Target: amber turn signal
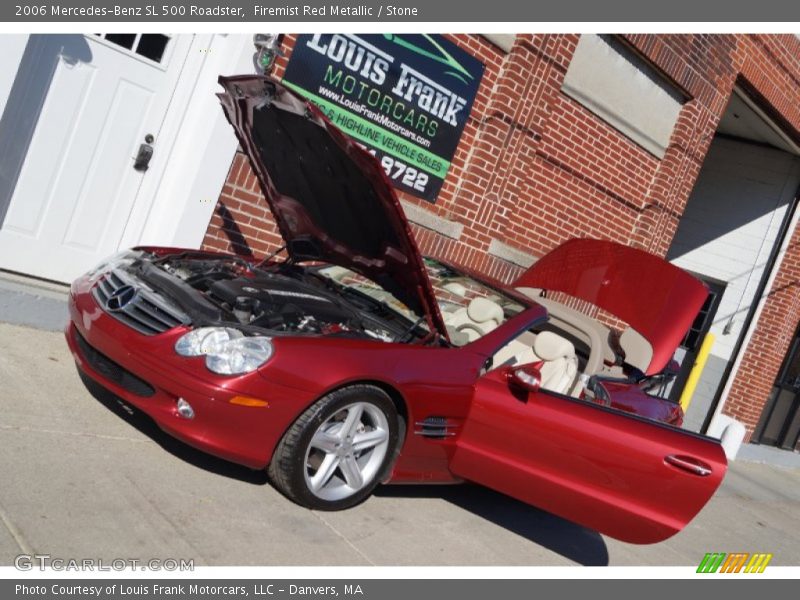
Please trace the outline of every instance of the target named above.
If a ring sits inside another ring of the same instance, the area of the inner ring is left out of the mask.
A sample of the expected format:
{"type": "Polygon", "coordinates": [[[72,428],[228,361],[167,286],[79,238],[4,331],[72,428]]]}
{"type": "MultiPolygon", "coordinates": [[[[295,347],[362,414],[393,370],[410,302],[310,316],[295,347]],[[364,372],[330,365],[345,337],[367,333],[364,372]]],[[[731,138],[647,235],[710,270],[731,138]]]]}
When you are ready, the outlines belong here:
{"type": "Polygon", "coordinates": [[[229,400],[229,403],[243,406],[256,407],[268,407],[269,403],[266,401],[250,397],[237,395],[233,397],[229,400]]]}

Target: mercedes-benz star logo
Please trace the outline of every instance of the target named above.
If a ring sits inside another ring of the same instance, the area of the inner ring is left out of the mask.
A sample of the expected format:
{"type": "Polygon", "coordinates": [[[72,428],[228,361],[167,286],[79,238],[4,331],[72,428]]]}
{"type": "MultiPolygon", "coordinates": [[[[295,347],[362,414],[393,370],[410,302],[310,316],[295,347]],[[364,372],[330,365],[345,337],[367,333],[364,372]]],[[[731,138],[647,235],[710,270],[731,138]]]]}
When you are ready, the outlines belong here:
{"type": "Polygon", "coordinates": [[[106,306],[109,311],[119,311],[133,301],[137,294],[138,290],[134,287],[130,285],[124,285],[113,292],[106,301],[106,306]]]}

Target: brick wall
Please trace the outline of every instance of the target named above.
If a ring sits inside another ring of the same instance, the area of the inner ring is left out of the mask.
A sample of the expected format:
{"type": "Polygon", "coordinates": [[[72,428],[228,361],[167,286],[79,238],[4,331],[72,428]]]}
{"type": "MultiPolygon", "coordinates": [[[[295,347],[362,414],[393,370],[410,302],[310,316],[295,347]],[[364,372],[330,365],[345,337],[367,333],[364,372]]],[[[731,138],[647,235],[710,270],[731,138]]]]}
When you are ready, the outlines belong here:
{"type": "MultiPolygon", "coordinates": [[[[684,35],[628,35],[626,40],[689,96],[680,114],[664,158],[656,158],[564,94],[560,87],[578,40],[578,35],[521,35],[508,55],[477,35],[453,35],[448,38],[482,60],[487,68],[445,183],[434,205],[402,193],[402,199],[441,217],[464,225],[458,240],[416,225],[412,226],[422,252],[443,256],[506,281],[512,280],[521,267],[488,253],[493,239],[530,255],[538,256],[565,240],[579,235],[611,239],[665,255],[735,83],[747,88],[767,111],[789,131],[800,132],[800,39],[786,35],[684,35]]],[[[752,431],[798,319],[800,263],[790,252],[746,355],[725,411],[742,419],[752,431]]],[[[206,236],[203,247],[261,256],[281,244],[247,161],[237,154],[206,236]]],[[[281,76],[295,39],[288,35],[285,41],[286,58],[279,61],[276,75],[281,76]]]]}
{"type": "Polygon", "coordinates": [[[772,388],[786,352],[793,339],[795,331],[800,321],[800,245],[800,227],[794,231],[785,257],[772,287],[768,294],[764,309],[742,360],[742,366],[730,390],[724,412],[729,415],[749,425],[749,434],[758,421],[768,394],[772,388]]]}

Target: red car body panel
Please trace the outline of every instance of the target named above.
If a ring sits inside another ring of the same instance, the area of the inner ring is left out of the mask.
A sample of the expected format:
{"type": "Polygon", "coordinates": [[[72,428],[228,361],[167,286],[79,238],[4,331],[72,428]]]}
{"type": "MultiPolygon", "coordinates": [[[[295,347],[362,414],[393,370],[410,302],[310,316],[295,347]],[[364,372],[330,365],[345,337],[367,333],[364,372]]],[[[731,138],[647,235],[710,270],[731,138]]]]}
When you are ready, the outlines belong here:
{"type": "Polygon", "coordinates": [[[647,394],[635,384],[625,381],[603,380],[602,385],[609,395],[612,408],[676,426],[681,426],[683,422],[683,411],[679,403],[647,394]]]}
{"type": "MultiPolygon", "coordinates": [[[[205,368],[203,357],[185,358],[174,354],[174,344],[188,329],[178,328],[157,336],[143,336],[103,312],[90,292],[93,284],[84,276],[73,283],[69,303],[71,321],[66,332],[68,344],[81,370],[153,419],[162,428],[187,443],[209,453],[254,468],[264,468],[283,433],[304,409],[327,392],[354,382],[371,382],[396,392],[403,403],[410,425],[430,415],[448,415],[456,422],[465,418],[471,398],[471,389],[484,358],[466,349],[336,338],[274,338],[275,353],[265,366],[253,373],[233,378],[213,374],[205,368]],[[131,394],[92,368],[78,347],[75,335],[80,334],[91,347],[156,388],[156,396],[144,398],[131,394]],[[175,404],[178,397],[184,397],[195,407],[197,416],[189,422],[178,417],[175,404]],[[265,408],[244,407],[227,403],[236,394],[266,400],[270,405],[265,408]]],[[[447,465],[450,452],[417,436],[409,425],[406,444],[394,470],[393,480],[412,482],[449,482],[455,480],[447,465]]]]}
{"type": "Polygon", "coordinates": [[[633,543],[652,543],[664,540],[683,528],[705,504],[721,482],[726,468],[725,455],[718,443],[649,421],[635,418],[583,401],[545,393],[530,393],[521,399],[511,393],[504,373],[498,369],[479,379],[471,407],[451,462],[451,468],[454,473],[621,540],[633,543]],[[667,457],[689,455],[711,473],[702,477],[677,468],[667,462],[667,457]]]}
{"type": "Polygon", "coordinates": [[[684,526],[713,494],[725,471],[725,456],[718,442],[586,402],[541,392],[523,403],[512,394],[499,369],[482,375],[487,358],[519,333],[546,319],[546,310],[536,304],[469,345],[461,347],[321,337],[275,337],[275,353],[258,371],[237,377],[215,375],[205,368],[203,357],[180,357],[173,351],[174,343],[188,329],[182,326],[155,336],[143,336],[110,316],[97,303],[91,292],[94,282],[84,276],[73,283],[69,304],[71,321],[65,334],[79,368],[106,388],[150,416],[165,432],[208,453],[254,468],[266,467],[277,443],[296,418],[317,399],[335,389],[354,382],[378,384],[397,399],[407,427],[401,452],[389,480],[398,483],[449,483],[469,479],[626,541],[643,543],[661,540],[684,526]],[[79,333],[93,349],[155,387],[156,393],[147,399],[128,392],[92,367],[76,341],[79,333]],[[682,456],[709,467],[710,475],[700,477],[664,464],[666,456],[682,456]],[[422,436],[428,417],[441,418],[447,435],[422,436]],[[176,401],[183,396],[195,409],[196,417],[188,421],[177,416],[176,401]],[[237,394],[268,401],[268,407],[248,407],[228,403],[237,394]],[[561,477],[548,479],[539,472],[544,469],[561,477]]]}
{"type": "Polygon", "coordinates": [[[268,462],[275,445],[285,431],[285,424],[295,419],[307,403],[313,402],[315,395],[301,389],[266,380],[256,372],[239,378],[218,377],[206,369],[201,361],[184,361],[173,352],[174,343],[188,329],[180,328],[155,337],[142,336],[103,312],[88,291],[90,286],[84,277],[73,283],[69,301],[70,322],[66,329],[66,339],[79,368],[103,386],[151,417],[164,430],[186,443],[216,456],[253,468],[263,468],[268,462]],[[153,386],[156,392],[152,397],[141,397],[122,388],[92,366],[79,347],[77,335],[81,335],[92,348],[153,386]],[[196,418],[190,421],[178,418],[175,401],[182,396],[198,409],[196,418]],[[227,401],[238,395],[268,399],[269,408],[255,408],[231,404],[227,401]]]}
{"type": "MultiPolygon", "coordinates": [[[[238,323],[187,320],[151,335],[140,333],[114,317],[110,298],[101,306],[92,290],[105,275],[97,271],[76,280],[71,288],[66,339],[81,371],[152,418],[164,431],[201,450],[253,468],[267,467],[278,443],[300,414],[329,392],[356,382],[381,386],[393,399],[406,427],[389,481],[447,483],[470,479],[623,540],[639,543],[660,541],[684,526],[702,507],[719,485],[726,467],[724,452],[717,442],[610,408],[541,391],[523,396],[511,388],[502,367],[486,373],[487,360],[514,337],[547,319],[545,309],[508,290],[528,308],[477,340],[455,348],[433,335],[406,344],[369,338],[274,333],[270,358],[254,372],[233,376],[211,373],[203,356],[180,356],[174,351],[176,341],[190,329],[185,323],[236,327],[238,323]],[[152,394],[142,396],[115,382],[121,369],[152,387],[152,394]],[[182,418],[176,409],[180,397],[194,408],[194,418],[182,418]],[[237,396],[259,399],[259,407],[230,403],[237,396]]],[[[428,321],[428,330],[448,339],[429,278],[395,194],[375,159],[343,135],[315,108],[270,79],[253,76],[222,79],[224,108],[253,164],[291,256],[298,260],[319,260],[344,266],[376,281],[428,321]],[[324,144],[335,144],[338,167],[326,173],[325,151],[313,157],[295,156],[316,186],[347,184],[353,165],[358,166],[352,206],[343,203],[338,212],[350,225],[339,229],[332,212],[301,191],[296,198],[279,190],[296,185],[259,161],[265,140],[253,136],[253,110],[274,105],[302,127],[325,131],[324,144]],[[365,197],[379,206],[364,205],[386,234],[384,244],[359,245],[359,228],[371,225],[356,208],[365,197]]],[[[636,281],[652,283],[657,307],[644,314],[660,321],[650,324],[623,300],[602,289],[609,274],[629,277],[624,267],[593,259],[584,241],[577,246],[577,267],[588,279],[571,280],[563,274],[575,266],[564,262],[571,249],[541,261],[516,284],[583,293],[623,311],[647,338],[664,344],[674,339],[690,310],[679,305],[687,301],[696,310],[699,291],[674,273],[669,282],[679,290],[671,294],[649,275],[636,281]],[[662,296],[670,297],[674,306],[664,306],[662,296]]],[[[232,256],[187,250],[151,247],[141,249],[161,258],[145,258],[151,268],[171,254],[208,259],[228,256],[238,277],[254,277],[255,270],[232,256]]],[[[636,413],[659,418],[654,409],[644,404],[636,413]]],[[[637,266],[655,268],[652,261],[638,256],[637,266]]],[[[636,404],[638,400],[627,394],[628,409],[636,404]]],[[[128,283],[133,296],[140,292],[128,283]]]]}
{"type": "Polygon", "coordinates": [[[383,169],[372,155],[333,125],[317,107],[267,76],[219,77],[225,92],[219,95],[224,111],[250,161],[286,246],[288,254],[297,260],[318,260],[346,267],[379,283],[420,316],[425,317],[431,330],[447,339],[447,332],[415,241],[396,194],[383,169]]]}
{"type": "Polygon", "coordinates": [[[574,239],[566,242],[540,259],[513,283],[514,287],[539,288],[563,292],[598,306],[624,321],[649,341],[653,349],[653,356],[645,375],[659,373],[669,362],[707,297],[708,291],[704,284],[684,271],[660,258],[638,249],[603,240],[574,239]]]}

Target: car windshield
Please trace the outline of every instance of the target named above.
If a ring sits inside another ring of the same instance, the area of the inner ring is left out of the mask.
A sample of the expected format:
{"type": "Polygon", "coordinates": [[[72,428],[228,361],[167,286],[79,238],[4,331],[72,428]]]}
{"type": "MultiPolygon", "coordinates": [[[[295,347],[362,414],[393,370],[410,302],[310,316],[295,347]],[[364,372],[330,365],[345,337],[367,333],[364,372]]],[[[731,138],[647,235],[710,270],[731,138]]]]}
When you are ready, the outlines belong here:
{"type": "MultiPolygon", "coordinates": [[[[424,262],[441,313],[447,327],[449,336],[454,345],[460,346],[478,339],[511,317],[521,312],[525,307],[516,300],[481,282],[433,259],[425,258],[424,262]]],[[[420,318],[400,301],[376,283],[346,268],[332,265],[320,268],[317,272],[341,285],[358,291],[387,305],[413,322],[420,318]]]]}

